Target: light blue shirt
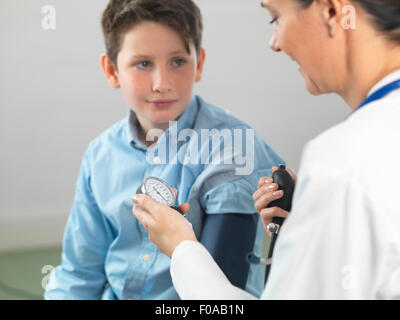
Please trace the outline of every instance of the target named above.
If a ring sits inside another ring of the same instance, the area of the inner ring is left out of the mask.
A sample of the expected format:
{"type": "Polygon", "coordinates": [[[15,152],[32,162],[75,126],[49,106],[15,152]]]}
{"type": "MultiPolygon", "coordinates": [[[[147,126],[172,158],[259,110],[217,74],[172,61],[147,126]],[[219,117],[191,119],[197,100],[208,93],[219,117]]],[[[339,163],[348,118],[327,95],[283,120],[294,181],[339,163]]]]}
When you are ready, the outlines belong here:
{"type": "MultiPolygon", "coordinates": [[[[132,214],[132,197],[144,179],[149,176],[159,177],[178,190],[177,205],[188,201],[191,209],[186,218],[192,223],[197,236],[201,233],[202,215],[232,213],[255,214],[252,194],[256,191],[259,178],[263,176],[271,176],[271,167],[285,163],[248,125],[227,111],[207,103],[194,95],[189,106],[152,147],[146,147],[138,138],[137,121],[135,113],[131,109],[126,117],[105,131],[90,143],[84,155],[76,187],[75,197],[64,235],[61,265],[53,270],[45,292],[45,299],[179,299],[172,283],[169,271],[170,259],[158,251],[157,247],[149,240],[148,233],[132,214]]],[[[258,265],[251,265],[245,290],[260,297],[263,288],[263,268],[258,265]]],[[[260,220],[253,250],[260,254],[264,230],[260,220]]]]}

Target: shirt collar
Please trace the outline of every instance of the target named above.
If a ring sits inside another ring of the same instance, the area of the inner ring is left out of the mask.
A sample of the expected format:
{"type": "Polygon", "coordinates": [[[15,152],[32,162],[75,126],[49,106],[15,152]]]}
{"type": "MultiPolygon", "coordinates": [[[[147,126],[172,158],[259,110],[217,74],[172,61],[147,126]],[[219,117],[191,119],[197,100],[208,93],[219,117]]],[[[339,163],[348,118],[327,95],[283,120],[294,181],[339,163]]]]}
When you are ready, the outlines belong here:
{"type": "MultiPolygon", "coordinates": [[[[178,118],[175,124],[169,128],[166,132],[168,132],[172,127],[177,126],[177,130],[178,132],[183,129],[188,128],[193,128],[195,120],[196,119],[199,106],[196,96],[193,96],[188,107],[185,110],[178,118]]],[[[131,109],[129,109],[127,117],[127,128],[126,133],[129,144],[133,146],[137,146],[143,149],[147,149],[147,147],[140,141],[139,136],[139,123],[135,112],[131,109]]]]}
{"type": "Polygon", "coordinates": [[[373,87],[368,93],[368,97],[372,94],[386,85],[392,82],[400,79],[400,69],[398,69],[385,77],[381,80],[375,85],[373,87]]]}

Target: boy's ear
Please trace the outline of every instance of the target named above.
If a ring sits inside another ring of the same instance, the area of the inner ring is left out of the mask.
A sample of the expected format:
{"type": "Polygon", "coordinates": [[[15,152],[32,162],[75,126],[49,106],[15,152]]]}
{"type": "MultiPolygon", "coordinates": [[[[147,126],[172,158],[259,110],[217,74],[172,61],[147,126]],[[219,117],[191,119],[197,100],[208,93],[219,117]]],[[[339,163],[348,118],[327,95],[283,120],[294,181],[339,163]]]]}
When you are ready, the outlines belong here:
{"type": "Polygon", "coordinates": [[[110,85],[114,88],[120,88],[118,77],[116,70],[112,61],[106,53],[104,53],[100,58],[100,65],[104,73],[106,78],[110,85]]]}
{"type": "Polygon", "coordinates": [[[202,47],[198,56],[198,57],[195,82],[199,82],[201,79],[204,66],[206,55],[205,51],[202,47]]]}

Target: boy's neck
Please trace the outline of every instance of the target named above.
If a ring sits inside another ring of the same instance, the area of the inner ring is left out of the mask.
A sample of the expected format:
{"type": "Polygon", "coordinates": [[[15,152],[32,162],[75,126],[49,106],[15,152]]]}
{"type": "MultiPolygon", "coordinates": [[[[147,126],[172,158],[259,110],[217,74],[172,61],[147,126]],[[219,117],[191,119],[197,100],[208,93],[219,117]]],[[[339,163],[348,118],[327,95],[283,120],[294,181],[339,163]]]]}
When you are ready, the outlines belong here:
{"type": "Polygon", "coordinates": [[[149,142],[146,138],[149,131],[155,129],[162,130],[164,133],[169,127],[169,123],[156,123],[158,124],[151,123],[142,119],[141,120],[138,116],[137,121],[138,119],[138,128],[139,140],[148,147],[152,145],[157,142],[159,136],[155,135],[154,140],[149,140],[149,142]]]}

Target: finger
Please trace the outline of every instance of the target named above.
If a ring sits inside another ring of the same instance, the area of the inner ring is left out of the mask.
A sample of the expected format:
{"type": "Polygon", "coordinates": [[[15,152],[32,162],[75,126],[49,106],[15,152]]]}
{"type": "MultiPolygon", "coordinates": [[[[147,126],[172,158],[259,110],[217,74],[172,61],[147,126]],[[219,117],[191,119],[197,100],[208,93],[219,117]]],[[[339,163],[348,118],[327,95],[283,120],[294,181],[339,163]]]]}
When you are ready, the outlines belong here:
{"type": "Polygon", "coordinates": [[[267,182],[264,186],[260,187],[253,195],[253,200],[255,200],[255,201],[261,197],[263,195],[268,192],[277,190],[278,189],[278,185],[275,183],[269,183],[267,182]]]}
{"type": "Polygon", "coordinates": [[[276,166],[273,166],[272,169],[272,173],[273,173],[280,168],[276,166]]]}
{"type": "Polygon", "coordinates": [[[278,207],[274,207],[272,208],[267,208],[262,210],[260,214],[261,219],[263,223],[265,229],[269,236],[272,236],[271,232],[269,231],[268,226],[272,221],[274,217],[276,217],[287,218],[288,214],[288,212],[278,207]]]}
{"type": "MultiPolygon", "coordinates": [[[[179,206],[178,207],[180,211],[181,211],[183,215],[185,215],[189,209],[189,204],[187,203],[185,203],[179,206]]],[[[178,192],[176,188],[172,188],[173,191],[175,195],[176,198],[178,193],[178,192]]]]}
{"type": "Polygon", "coordinates": [[[180,204],[179,208],[183,214],[183,215],[187,215],[186,214],[189,210],[190,207],[188,203],[185,203],[181,205],[180,204]]]}
{"type": "Polygon", "coordinates": [[[141,222],[145,229],[149,231],[150,229],[154,227],[154,225],[155,219],[149,213],[144,210],[139,206],[134,206],[132,210],[132,213],[139,222],[141,222]]]}
{"type": "Polygon", "coordinates": [[[259,212],[265,208],[273,201],[281,198],[284,194],[283,190],[276,190],[278,191],[270,192],[269,192],[260,197],[259,199],[255,201],[255,207],[258,213],[259,212]]]}
{"type": "Polygon", "coordinates": [[[269,222],[271,222],[274,217],[278,217],[285,218],[288,216],[288,212],[284,210],[279,207],[272,207],[270,208],[265,208],[260,211],[260,214],[263,219],[269,219],[269,222]]]}
{"type": "Polygon", "coordinates": [[[261,177],[259,180],[258,184],[258,188],[259,188],[266,184],[266,183],[270,183],[274,181],[273,180],[271,177],[261,177]]]}
{"type": "Polygon", "coordinates": [[[150,197],[147,195],[141,194],[137,194],[132,197],[133,202],[139,207],[143,210],[146,211],[155,218],[155,214],[157,213],[157,207],[159,204],[150,197]]]}

